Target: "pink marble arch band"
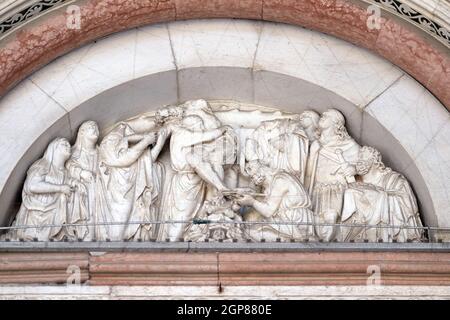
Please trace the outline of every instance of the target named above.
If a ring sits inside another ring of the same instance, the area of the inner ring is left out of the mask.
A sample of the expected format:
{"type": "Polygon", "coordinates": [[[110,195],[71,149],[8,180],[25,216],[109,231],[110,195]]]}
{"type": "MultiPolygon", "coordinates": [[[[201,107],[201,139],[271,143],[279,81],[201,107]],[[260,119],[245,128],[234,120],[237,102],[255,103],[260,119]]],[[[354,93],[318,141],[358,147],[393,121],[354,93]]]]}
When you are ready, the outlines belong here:
{"type": "Polygon", "coordinates": [[[407,72],[429,89],[450,111],[450,53],[434,44],[419,29],[401,24],[393,18],[385,17],[381,20],[381,29],[368,30],[367,23],[368,15],[365,9],[355,4],[350,0],[83,0],[75,3],[81,8],[81,30],[67,29],[65,7],[45,15],[26,26],[7,41],[0,49],[0,95],[4,94],[18,82],[39,68],[65,53],[86,43],[112,33],[143,25],[177,20],[201,18],[236,18],[275,21],[297,25],[333,35],[368,49],[382,56],[407,72]]]}

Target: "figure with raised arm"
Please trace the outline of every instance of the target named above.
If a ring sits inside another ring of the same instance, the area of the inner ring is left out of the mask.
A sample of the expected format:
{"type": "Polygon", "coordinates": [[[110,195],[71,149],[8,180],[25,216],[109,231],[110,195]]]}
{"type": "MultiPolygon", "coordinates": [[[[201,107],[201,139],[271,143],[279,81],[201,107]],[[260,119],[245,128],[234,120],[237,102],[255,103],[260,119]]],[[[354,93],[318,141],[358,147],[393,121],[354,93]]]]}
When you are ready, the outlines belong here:
{"type": "Polygon", "coordinates": [[[174,173],[164,199],[162,210],[164,220],[168,221],[173,220],[181,221],[179,223],[165,224],[161,226],[158,239],[162,240],[169,239],[174,241],[182,238],[184,234],[186,227],[189,223],[197,214],[205,199],[207,184],[215,188],[220,192],[224,192],[228,190],[221,178],[215,171],[212,164],[207,161],[208,157],[205,158],[203,144],[211,142],[221,137],[228,130],[228,127],[222,127],[210,130],[205,129],[204,123],[201,117],[194,115],[190,115],[184,117],[181,121],[177,121],[172,123],[168,123],[168,131],[170,134],[170,153],[171,165],[174,173]]]}
{"type": "Polygon", "coordinates": [[[147,240],[151,238],[151,231],[153,226],[150,222],[155,219],[156,213],[154,204],[161,190],[162,178],[162,169],[155,163],[166,137],[163,132],[150,132],[142,134],[132,134],[132,129],[125,123],[121,123],[108,134],[104,138],[99,147],[99,178],[97,182],[97,193],[96,208],[97,220],[100,224],[96,227],[96,235],[98,240],[129,240],[138,239],[147,240]],[[139,221],[148,223],[134,223],[139,221]]]}

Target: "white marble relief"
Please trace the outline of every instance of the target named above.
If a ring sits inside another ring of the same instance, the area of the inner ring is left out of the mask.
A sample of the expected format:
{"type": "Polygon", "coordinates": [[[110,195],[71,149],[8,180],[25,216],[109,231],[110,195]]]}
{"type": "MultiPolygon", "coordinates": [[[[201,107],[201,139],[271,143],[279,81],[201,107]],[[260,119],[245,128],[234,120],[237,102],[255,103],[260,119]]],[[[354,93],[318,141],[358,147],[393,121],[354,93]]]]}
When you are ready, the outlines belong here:
{"type": "Polygon", "coordinates": [[[375,148],[359,146],[346,130],[344,116],[336,109],[330,109],[320,115],[311,110],[298,114],[286,113],[262,107],[223,102],[212,105],[205,100],[200,99],[161,108],[157,112],[140,115],[121,122],[106,131],[102,140],[96,123],[90,120],[82,124],[72,149],[65,139],[57,138],[49,145],[43,157],[32,165],[27,175],[22,195],[22,205],[6,238],[29,240],[50,240],[151,241],[248,241],[364,241],[422,241],[424,236],[416,199],[408,182],[403,176],[384,166],[380,153],[375,148]]]}
{"type": "Polygon", "coordinates": [[[364,224],[377,225],[383,228],[376,229],[364,228],[341,228],[341,240],[354,240],[359,238],[380,239],[388,242],[394,240],[399,242],[412,241],[420,241],[423,237],[423,230],[413,228],[422,226],[418,209],[417,201],[411,187],[405,177],[384,165],[380,152],[371,147],[362,147],[359,151],[356,167],[356,173],[360,176],[361,181],[353,183],[345,190],[341,221],[356,224],[364,224]]]}

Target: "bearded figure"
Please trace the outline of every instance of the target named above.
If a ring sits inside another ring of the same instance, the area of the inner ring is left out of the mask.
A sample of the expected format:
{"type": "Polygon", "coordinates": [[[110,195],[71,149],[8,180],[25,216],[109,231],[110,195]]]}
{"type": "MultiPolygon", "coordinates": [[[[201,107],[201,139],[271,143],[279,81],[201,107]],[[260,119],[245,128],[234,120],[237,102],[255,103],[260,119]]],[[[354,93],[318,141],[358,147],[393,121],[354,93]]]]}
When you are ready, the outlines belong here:
{"type": "Polygon", "coordinates": [[[405,177],[389,168],[385,168],[380,152],[372,147],[362,147],[359,153],[356,169],[362,181],[354,184],[346,191],[342,219],[342,223],[361,224],[367,224],[371,227],[349,228],[346,233],[342,232],[342,240],[349,240],[364,237],[370,241],[376,241],[380,238],[384,241],[396,241],[400,242],[413,241],[420,241],[423,237],[422,225],[415,196],[408,182],[405,177]]]}

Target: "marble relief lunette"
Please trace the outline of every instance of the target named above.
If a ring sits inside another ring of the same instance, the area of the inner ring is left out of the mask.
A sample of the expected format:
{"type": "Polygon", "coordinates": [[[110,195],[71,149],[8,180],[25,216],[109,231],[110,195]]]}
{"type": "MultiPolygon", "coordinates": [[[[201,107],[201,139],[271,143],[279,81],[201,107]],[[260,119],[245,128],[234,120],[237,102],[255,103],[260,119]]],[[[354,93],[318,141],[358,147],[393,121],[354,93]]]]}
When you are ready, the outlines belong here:
{"type": "Polygon", "coordinates": [[[256,106],[241,106],[236,103],[210,103],[202,99],[162,108],[155,113],[145,114],[119,123],[109,130],[100,141],[99,128],[95,122],[87,121],[80,126],[75,144],[71,148],[66,139],[57,138],[49,146],[42,159],[33,164],[28,172],[22,195],[22,205],[13,223],[14,228],[2,238],[46,241],[68,239],[125,241],[136,240],[177,241],[181,239],[192,241],[292,241],[354,241],[367,239],[371,241],[420,241],[424,237],[416,199],[408,181],[400,174],[384,166],[381,155],[375,148],[360,145],[347,133],[344,116],[335,108],[320,114],[311,110],[296,115],[256,106]]]}

